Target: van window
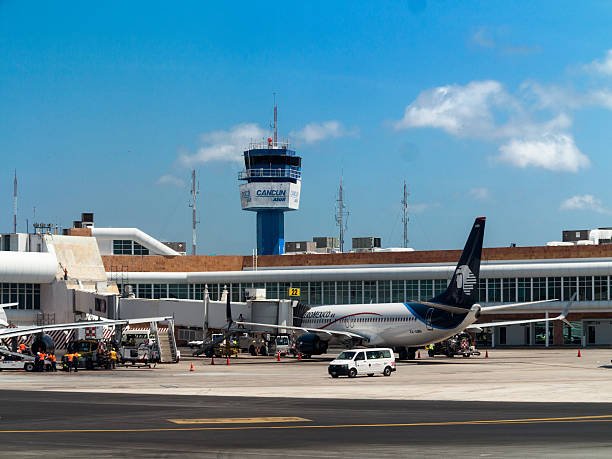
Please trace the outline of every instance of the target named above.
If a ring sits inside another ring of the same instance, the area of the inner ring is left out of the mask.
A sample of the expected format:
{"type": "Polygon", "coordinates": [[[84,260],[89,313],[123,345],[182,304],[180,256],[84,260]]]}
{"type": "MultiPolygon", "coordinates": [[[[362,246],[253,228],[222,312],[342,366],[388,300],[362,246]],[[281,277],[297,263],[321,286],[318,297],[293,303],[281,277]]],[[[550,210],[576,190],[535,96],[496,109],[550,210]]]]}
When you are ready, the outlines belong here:
{"type": "Polygon", "coordinates": [[[371,351],[367,351],[366,353],[368,360],[381,358],[380,353],[379,351],[375,350],[371,351]]]}
{"type": "Polygon", "coordinates": [[[348,351],[344,351],[342,352],[341,352],[337,358],[337,359],[342,360],[352,360],[355,355],[355,352],[348,351]]]}
{"type": "Polygon", "coordinates": [[[391,351],[387,349],[388,350],[385,350],[381,351],[383,358],[391,358],[391,351]]]}
{"type": "Polygon", "coordinates": [[[354,360],[357,361],[361,360],[365,360],[365,356],[363,352],[359,352],[355,358],[354,360]]]}

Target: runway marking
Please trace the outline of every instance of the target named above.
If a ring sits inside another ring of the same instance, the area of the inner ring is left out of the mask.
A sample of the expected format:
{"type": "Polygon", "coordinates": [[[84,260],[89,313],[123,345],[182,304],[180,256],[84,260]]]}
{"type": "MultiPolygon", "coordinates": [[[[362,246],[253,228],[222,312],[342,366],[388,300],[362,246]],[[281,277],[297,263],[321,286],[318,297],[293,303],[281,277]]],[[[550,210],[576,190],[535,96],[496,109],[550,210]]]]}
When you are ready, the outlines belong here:
{"type": "Polygon", "coordinates": [[[425,427],[448,426],[482,425],[542,424],[547,423],[581,423],[612,422],[612,414],[608,415],[581,416],[563,417],[506,419],[492,420],[447,421],[431,422],[397,423],[363,424],[303,425],[244,426],[210,427],[185,427],[151,428],[100,429],[48,429],[0,430],[0,434],[39,433],[142,433],[165,432],[198,431],[220,431],[265,430],[332,429],[361,428],[372,428],[425,427]]]}
{"type": "Polygon", "coordinates": [[[168,419],[168,421],[177,424],[244,424],[267,423],[299,422],[308,422],[312,420],[300,417],[250,417],[248,418],[211,418],[189,419],[168,419]]]}

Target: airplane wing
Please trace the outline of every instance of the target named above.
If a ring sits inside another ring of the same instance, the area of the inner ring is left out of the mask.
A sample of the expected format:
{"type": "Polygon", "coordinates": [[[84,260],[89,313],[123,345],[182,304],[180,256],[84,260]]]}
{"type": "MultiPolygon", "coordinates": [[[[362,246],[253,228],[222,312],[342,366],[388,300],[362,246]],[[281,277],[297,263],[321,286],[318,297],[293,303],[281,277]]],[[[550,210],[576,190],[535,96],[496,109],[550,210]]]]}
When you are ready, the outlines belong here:
{"type": "Polygon", "coordinates": [[[560,301],[557,299],[551,299],[549,300],[544,300],[525,302],[504,304],[491,306],[485,306],[481,307],[481,312],[486,313],[492,311],[507,309],[518,307],[535,304],[560,301]]]}
{"type": "Polygon", "coordinates": [[[87,321],[71,323],[58,324],[39,326],[29,326],[10,328],[0,329],[0,339],[33,334],[54,330],[63,330],[85,328],[89,327],[104,326],[117,325],[126,323],[126,321],[118,320],[114,321],[107,320],[103,321],[87,321]]]}
{"type": "Polygon", "coordinates": [[[260,323],[244,322],[234,322],[235,324],[240,325],[259,326],[257,327],[271,328],[286,329],[327,335],[330,336],[334,335],[347,337],[359,339],[363,339],[368,340],[367,336],[364,336],[349,332],[329,330],[303,327],[299,327],[284,325],[268,324],[260,323]]]}
{"type": "Polygon", "coordinates": [[[466,328],[469,330],[480,331],[484,328],[500,326],[543,322],[547,322],[560,320],[566,323],[571,326],[571,325],[566,318],[570,308],[571,300],[565,307],[562,313],[555,317],[551,318],[528,319],[520,320],[502,321],[498,322],[482,323],[473,324],[466,328]]]}

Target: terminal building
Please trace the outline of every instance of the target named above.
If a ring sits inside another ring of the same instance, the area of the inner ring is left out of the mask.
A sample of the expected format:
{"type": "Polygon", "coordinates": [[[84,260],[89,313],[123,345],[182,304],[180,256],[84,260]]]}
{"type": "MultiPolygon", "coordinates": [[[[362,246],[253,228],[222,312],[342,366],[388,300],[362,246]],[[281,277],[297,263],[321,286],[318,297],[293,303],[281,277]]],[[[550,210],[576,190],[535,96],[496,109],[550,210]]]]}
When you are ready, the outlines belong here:
{"type": "MultiPolygon", "coordinates": [[[[302,305],[345,304],[395,302],[430,298],[445,289],[461,250],[386,252],[323,253],[259,256],[255,265],[252,256],[185,256],[138,229],[98,228],[92,223],[64,231],[66,235],[48,234],[0,234],[0,293],[3,303],[18,302],[19,306],[6,311],[14,324],[69,322],[89,313],[109,317],[121,317],[137,301],[140,314],[144,306],[155,316],[161,302],[177,299],[171,305],[176,321],[178,338],[191,336],[194,330],[202,330],[202,316],[199,312],[206,287],[211,300],[220,300],[225,288],[234,302],[244,301],[247,289],[265,289],[266,298],[299,300],[302,305]]],[[[570,244],[530,247],[484,248],[479,289],[481,303],[486,305],[556,299],[566,302],[577,293],[569,315],[571,327],[561,322],[551,323],[547,332],[544,323],[499,327],[479,336],[479,343],[494,346],[612,346],[612,244],[570,244]]],[[[508,313],[482,316],[482,320],[489,321],[543,317],[547,314],[557,315],[563,304],[552,302],[517,308],[508,313]]]]}

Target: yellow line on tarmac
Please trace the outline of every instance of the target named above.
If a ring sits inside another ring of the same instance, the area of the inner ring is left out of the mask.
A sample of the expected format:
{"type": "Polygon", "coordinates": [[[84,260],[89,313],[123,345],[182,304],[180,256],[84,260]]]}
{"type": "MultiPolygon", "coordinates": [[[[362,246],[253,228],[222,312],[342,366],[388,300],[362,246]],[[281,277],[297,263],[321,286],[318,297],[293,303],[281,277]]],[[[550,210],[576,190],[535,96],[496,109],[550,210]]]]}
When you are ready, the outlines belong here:
{"type": "Polygon", "coordinates": [[[523,424],[562,423],[612,422],[612,414],[610,415],[582,416],[564,417],[485,420],[454,421],[438,422],[392,423],[368,424],[346,424],[324,425],[281,425],[265,426],[189,427],[147,428],[103,429],[55,429],[9,430],[0,430],[0,434],[37,433],[142,433],[165,432],[201,431],[279,430],[316,429],[372,428],[426,427],[475,425],[500,425],[523,424]]]}
{"type": "Polygon", "coordinates": [[[299,417],[251,417],[247,418],[211,418],[189,419],[168,419],[168,421],[177,424],[244,424],[267,423],[299,422],[308,422],[312,420],[299,417]]]}

